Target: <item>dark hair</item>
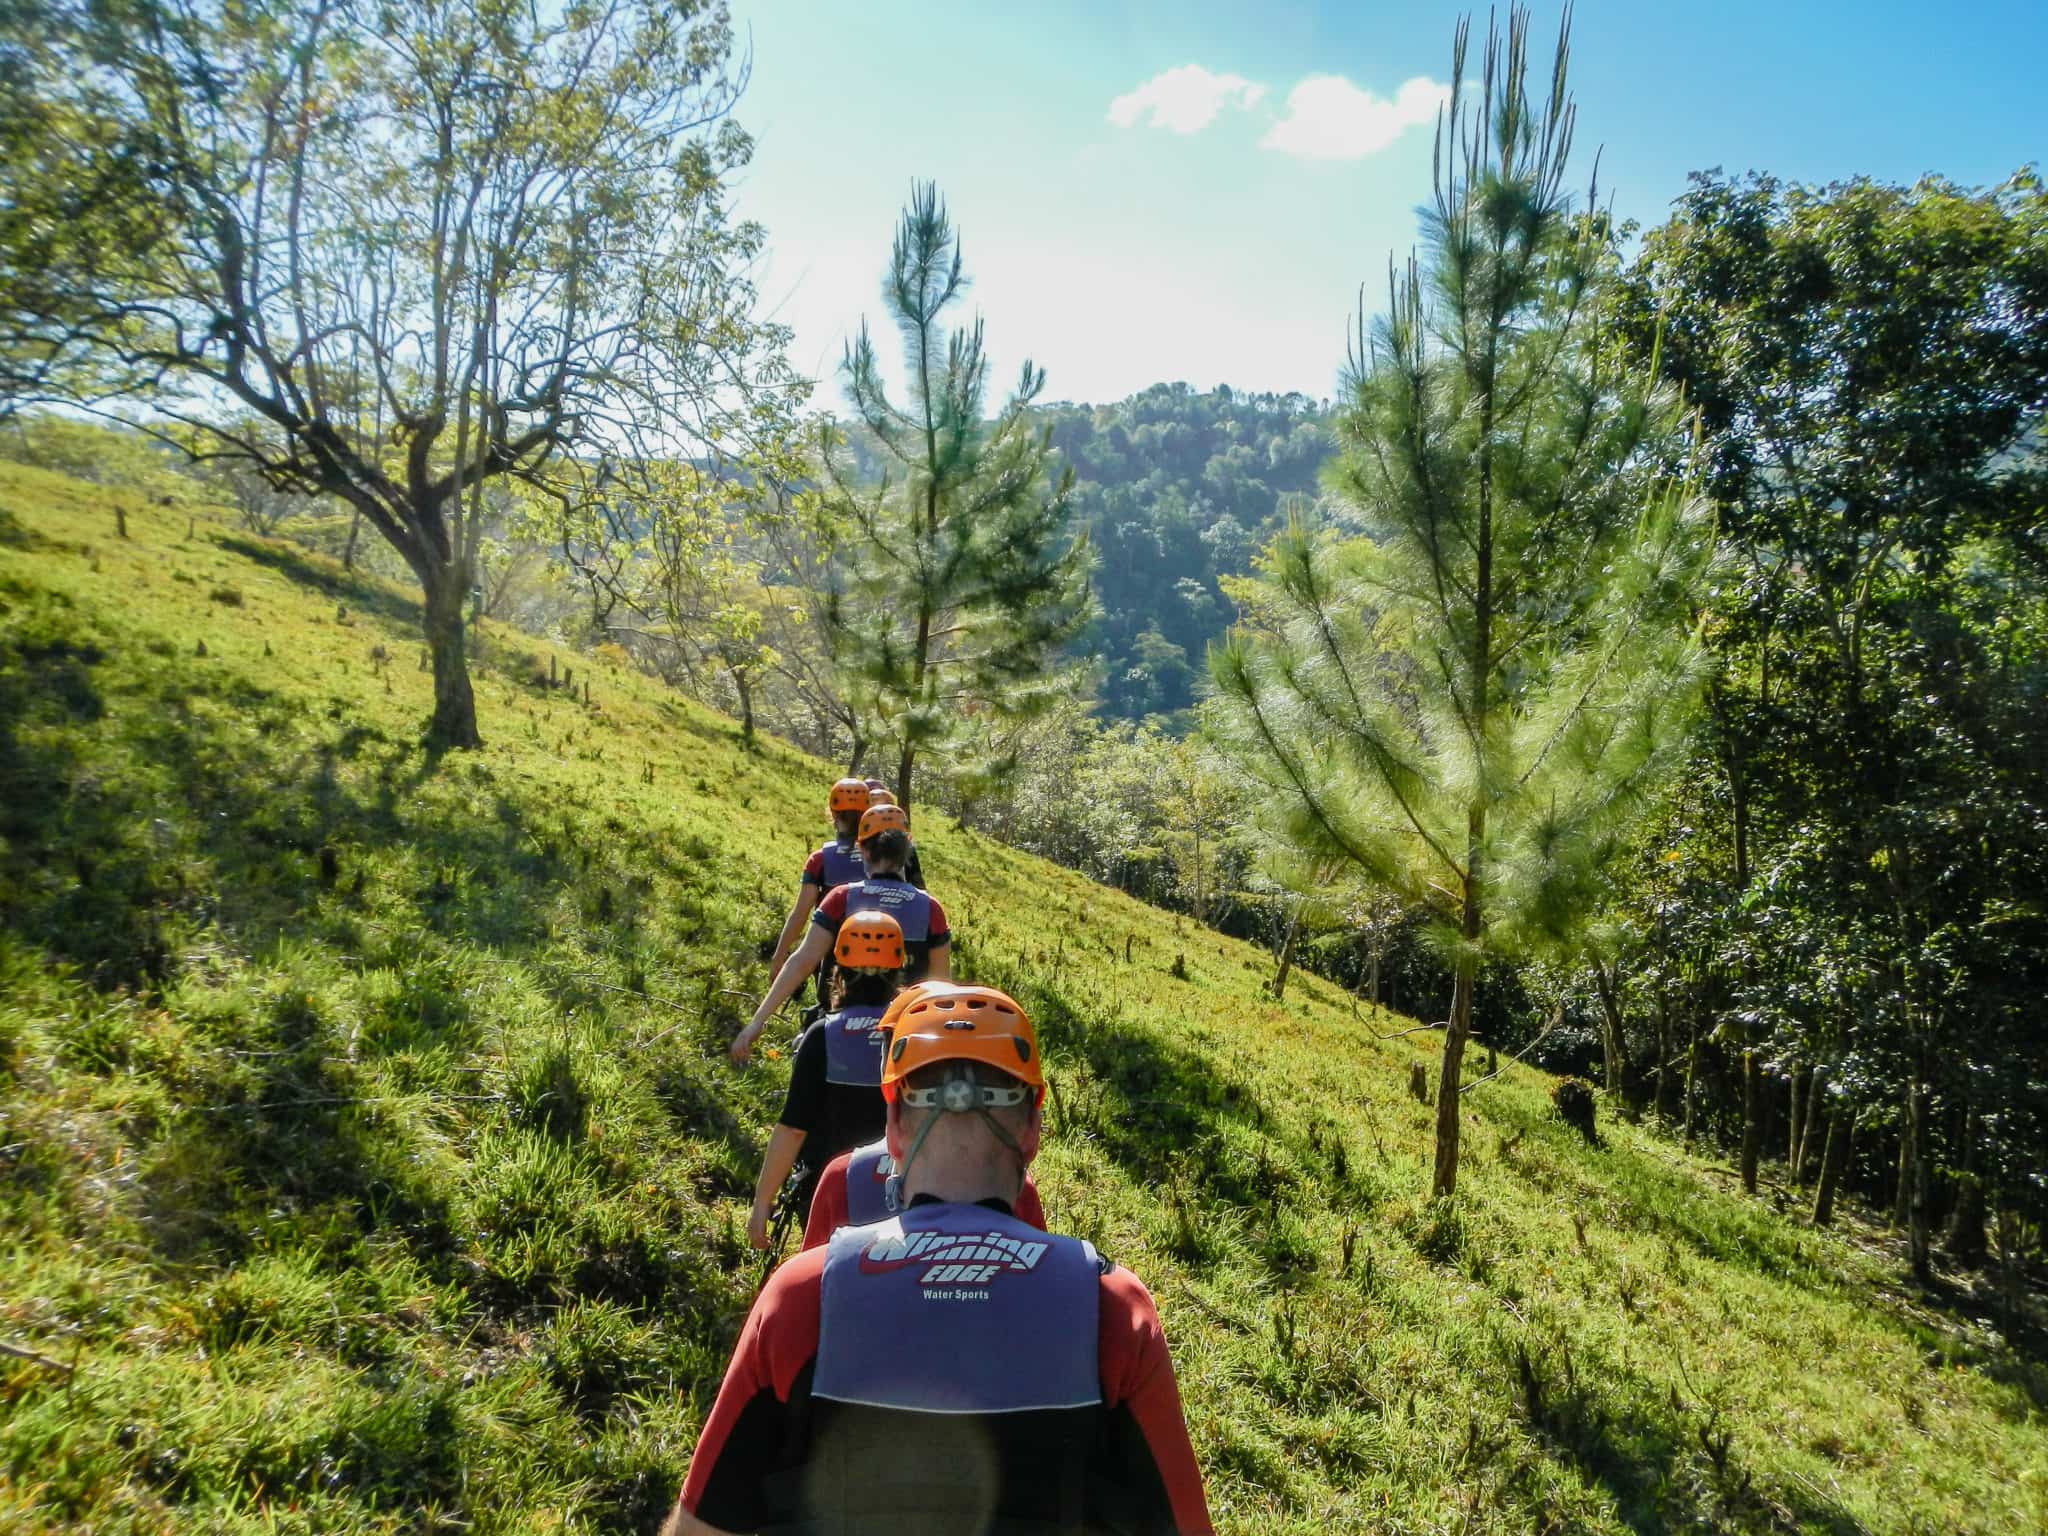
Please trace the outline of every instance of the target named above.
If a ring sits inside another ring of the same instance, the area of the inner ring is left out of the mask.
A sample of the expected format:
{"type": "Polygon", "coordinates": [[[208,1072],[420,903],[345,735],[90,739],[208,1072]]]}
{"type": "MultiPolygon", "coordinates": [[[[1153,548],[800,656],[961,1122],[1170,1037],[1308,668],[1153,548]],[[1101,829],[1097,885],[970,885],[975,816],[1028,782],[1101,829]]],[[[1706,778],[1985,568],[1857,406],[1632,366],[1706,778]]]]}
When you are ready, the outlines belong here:
{"type": "Polygon", "coordinates": [[[900,866],[907,861],[911,845],[909,835],[900,829],[890,828],[874,834],[861,845],[867,859],[892,863],[900,866]]]}
{"type": "Polygon", "coordinates": [[[843,811],[834,813],[832,819],[837,840],[848,843],[853,840],[857,832],[862,813],[858,811],[843,811]]]}
{"type": "Polygon", "coordinates": [[[851,1006],[870,1006],[885,1005],[895,997],[902,987],[902,972],[895,969],[852,968],[841,966],[834,971],[829,1007],[833,1012],[851,1006]]]}

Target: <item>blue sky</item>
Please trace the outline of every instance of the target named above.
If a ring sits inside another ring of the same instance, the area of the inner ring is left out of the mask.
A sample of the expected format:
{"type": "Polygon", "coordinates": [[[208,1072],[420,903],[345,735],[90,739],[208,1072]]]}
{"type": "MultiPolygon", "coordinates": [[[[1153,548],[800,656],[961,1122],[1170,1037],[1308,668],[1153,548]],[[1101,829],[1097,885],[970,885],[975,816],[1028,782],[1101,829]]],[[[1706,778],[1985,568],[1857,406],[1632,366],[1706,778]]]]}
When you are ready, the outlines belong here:
{"type": "MultiPolygon", "coordinates": [[[[964,308],[984,316],[997,386],[1007,389],[1026,353],[1047,370],[1046,399],[1111,401],[1159,380],[1332,394],[1361,283],[1372,308],[1383,298],[1388,260],[1414,244],[1414,208],[1428,197],[1435,92],[1447,79],[1457,6],[1365,0],[1246,4],[1039,0],[1026,4],[734,0],[735,17],[753,50],[753,78],[738,115],[758,143],[738,190],[739,211],[767,225],[772,253],[759,274],[769,307],[797,333],[791,360],[825,381],[819,403],[838,409],[837,359],[861,317],[884,329],[878,282],[897,214],[912,178],[936,178],[960,229],[972,288],[964,308]]],[[[1763,169],[1787,178],[1823,182],[1862,173],[1907,182],[1930,170],[1981,185],[2048,157],[2048,94],[2038,68],[2045,27],[2039,0],[1958,0],[1950,5],[1737,0],[1680,7],[1585,0],[1575,11],[1571,84],[1580,109],[1575,171],[1582,184],[1599,149],[1602,190],[1622,217],[1659,222],[1694,168],[1763,169]]],[[[1535,11],[1545,68],[1558,11],[1535,11]]]]}

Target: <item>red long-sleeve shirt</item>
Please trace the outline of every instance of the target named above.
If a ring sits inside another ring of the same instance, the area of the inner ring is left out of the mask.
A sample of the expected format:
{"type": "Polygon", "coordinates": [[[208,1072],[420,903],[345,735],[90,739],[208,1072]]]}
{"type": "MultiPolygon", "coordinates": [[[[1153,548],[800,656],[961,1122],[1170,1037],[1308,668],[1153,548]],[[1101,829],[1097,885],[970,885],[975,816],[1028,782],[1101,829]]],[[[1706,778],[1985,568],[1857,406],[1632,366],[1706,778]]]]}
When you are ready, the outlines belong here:
{"type": "MultiPolygon", "coordinates": [[[[808,1211],[801,1247],[806,1250],[823,1245],[839,1227],[846,1224],[848,1215],[847,1170],[853,1153],[849,1151],[838,1155],[825,1166],[814,1191],[808,1211]]],[[[1027,1171],[1013,1214],[1019,1219],[1043,1231],[1048,1230],[1041,1200],[1035,1182],[1027,1171]]]]}
{"type": "MultiPolygon", "coordinates": [[[[823,1273],[829,1247],[804,1251],[776,1272],[755,1302],[693,1456],[679,1503],[690,1513],[721,1529],[747,1530],[763,1522],[754,1492],[786,1453],[799,1414],[791,1411],[800,1378],[806,1391],[818,1345],[823,1273]]],[[[1201,1477],[1186,1431],[1176,1379],[1151,1295],[1135,1275],[1112,1265],[1100,1278],[1098,1360],[1103,1409],[1126,1464],[1116,1470],[1145,1531],[1163,1536],[1212,1536],[1201,1477]]]]}

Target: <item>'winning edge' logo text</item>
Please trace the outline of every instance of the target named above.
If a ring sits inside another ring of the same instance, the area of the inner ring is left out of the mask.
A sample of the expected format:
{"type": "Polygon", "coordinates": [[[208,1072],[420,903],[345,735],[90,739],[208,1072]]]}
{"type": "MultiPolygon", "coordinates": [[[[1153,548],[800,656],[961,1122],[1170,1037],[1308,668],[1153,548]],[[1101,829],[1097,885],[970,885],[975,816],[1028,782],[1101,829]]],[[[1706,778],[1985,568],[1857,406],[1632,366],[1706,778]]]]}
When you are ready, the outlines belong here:
{"type": "Polygon", "coordinates": [[[1034,1269],[1050,1245],[1041,1241],[1021,1241],[996,1233],[961,1235],[936,1232],[902,1232],[874,1241],[861,1256],[860,1267],[863,1273],[884,1273],[917,1263],[925,1266],[919,1282],[924,1287],[955,1284],[984,1284],[1003,1272],[1027,1273],[1034,1269]]]}

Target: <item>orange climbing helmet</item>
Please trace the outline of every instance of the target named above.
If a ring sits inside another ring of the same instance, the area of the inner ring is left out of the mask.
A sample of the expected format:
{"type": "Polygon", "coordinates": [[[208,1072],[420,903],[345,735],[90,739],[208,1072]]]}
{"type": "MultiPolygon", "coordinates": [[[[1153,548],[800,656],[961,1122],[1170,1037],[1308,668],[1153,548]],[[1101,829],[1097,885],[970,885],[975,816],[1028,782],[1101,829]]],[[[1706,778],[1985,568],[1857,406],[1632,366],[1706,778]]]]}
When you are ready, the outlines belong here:
{"type": "Polygon", "coordinates": [[[926,978],[912,983],[900,990],[887,1006],[878,1026],[886,1032],[891,1030],[905,1008],[922,997],[956,989],[966,984],[947,980],[926,978]]]}
{"type": "Polygon", "coordinates": [[[990,986],[926,981],[895,998],[883,1018],[890,1031],[880,1086],[885,1100],[896,1101],[904,1078],[927,1066],[950,1060],[978,1061],[994,1067],[1034,1089],[1033,1100],[1042,1099],[1045,1088],[1034,1029],[1020,1005],[1007,994],[990,986]]]}
{"type": "Polygon", "coordinates": [[[840,779],[831,786],[828,799],[829,812],[834,816],[844,813],[867,811],[870,801],[869,786],[861,779],[848,777],[840,779]]]}
{"type": "Polygon", "coordinates": [[[849,914],[840,925],[834,948],[834,959],[838,966],[853,969],[899,970],[905,965],[905,947],[901,926],[894,917],[880,911],[867,910],[849,914]]]}
{"type": "Polygon", "coordinates": [[[900,831],[908,835],[909,825],[907,814],[902,808],[893,804],[869,806],[862,814],[856,837],[856,843],[864,843],[873,837],[890,830],[900,831]]]}

